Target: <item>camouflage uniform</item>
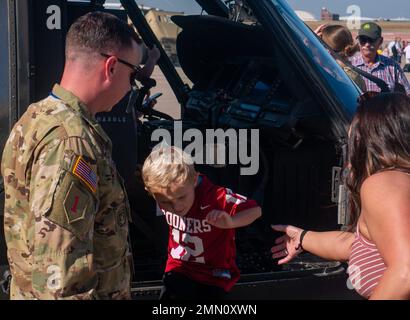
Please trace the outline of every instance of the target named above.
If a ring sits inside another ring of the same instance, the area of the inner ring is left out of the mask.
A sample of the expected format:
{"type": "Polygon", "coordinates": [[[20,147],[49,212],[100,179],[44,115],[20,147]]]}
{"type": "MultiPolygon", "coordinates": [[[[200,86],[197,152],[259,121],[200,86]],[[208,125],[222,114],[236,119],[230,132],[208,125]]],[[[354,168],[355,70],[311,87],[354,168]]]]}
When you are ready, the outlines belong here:
{"type": "Polygon", "coordinates": [[[4,178],[6,199],[5,204],[4,226],[9,262],[12,274],[11,299],[121,299],[130,297],[130,273],[128,237],[129,205],[123,183],[111,159],[112,149],[111,141],[84,105],[76,97],[56,84],[51,95],[42,101],[31,105],[12,130],[4,150],[1,169],[4,178]]]}

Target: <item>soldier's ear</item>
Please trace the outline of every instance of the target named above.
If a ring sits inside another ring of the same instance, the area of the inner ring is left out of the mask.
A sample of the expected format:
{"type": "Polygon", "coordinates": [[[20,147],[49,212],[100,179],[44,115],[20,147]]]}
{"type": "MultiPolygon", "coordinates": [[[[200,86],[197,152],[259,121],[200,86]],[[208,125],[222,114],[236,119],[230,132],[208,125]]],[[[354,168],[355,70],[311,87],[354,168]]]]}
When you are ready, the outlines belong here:
{"type": "Polygon", "coordinates": [[[117,63],[118,62],[116,57],[114,56],[110,56],[105,62],[105,74],[108,79],[111,79],[115,71],[115,67],[117,63]]]}

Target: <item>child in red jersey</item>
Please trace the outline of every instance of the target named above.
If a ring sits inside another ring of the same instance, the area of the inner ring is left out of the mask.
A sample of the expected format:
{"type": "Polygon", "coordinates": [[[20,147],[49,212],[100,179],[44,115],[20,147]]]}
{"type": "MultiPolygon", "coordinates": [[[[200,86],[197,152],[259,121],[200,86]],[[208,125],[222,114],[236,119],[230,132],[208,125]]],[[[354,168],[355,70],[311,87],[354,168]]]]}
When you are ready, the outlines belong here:
{"type": "Polygon", "coordinates": [[[142,175],[146,188],[155,199],[165,216],[169,226],[168,257],[164,277],[164,286],[160,299],[167,300],[219,299],[224,297],[237,281],[240,274],[235,261],[236,254],[235,243],[235,228],[248,225],[261,216],[261,209],[255,201],[234,193],[230,189],[214,185],[207,177],[196,172],[191,157],[179,148],[166,146],[154,150],[145,161],[142,170],[142,175]]]}

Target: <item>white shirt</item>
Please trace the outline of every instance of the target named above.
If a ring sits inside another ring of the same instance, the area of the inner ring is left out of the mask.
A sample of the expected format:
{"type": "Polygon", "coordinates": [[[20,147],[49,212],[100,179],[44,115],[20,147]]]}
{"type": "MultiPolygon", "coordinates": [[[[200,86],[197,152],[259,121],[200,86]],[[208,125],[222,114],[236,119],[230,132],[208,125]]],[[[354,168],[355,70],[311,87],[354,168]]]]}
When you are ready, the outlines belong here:
{"type": "Polygon", "coordinates": [[[404,50],[404,51],[406,54],[406,63],[409,64],[410,64],[410,43],[404,50]]]}
{"type": "Polygon", "coordinates": [[[402,49],[400,43],[393,41],[391,41],[388,46],[389,50],[389,53],[392,58],[393,54],[392,48],[395,46],[397,50],[398,55],[401,55],[402,53],[402,49]]]}

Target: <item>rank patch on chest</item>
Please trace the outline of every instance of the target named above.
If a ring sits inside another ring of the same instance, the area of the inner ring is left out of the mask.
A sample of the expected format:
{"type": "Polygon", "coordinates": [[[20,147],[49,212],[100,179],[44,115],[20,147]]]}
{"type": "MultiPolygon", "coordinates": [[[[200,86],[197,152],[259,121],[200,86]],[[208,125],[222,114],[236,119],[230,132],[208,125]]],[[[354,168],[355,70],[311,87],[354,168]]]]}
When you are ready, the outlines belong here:
{"type": "Polygon", "coordinates": [[[75,164],[72,173],[76,176],[94,193],[96,192],[97,182],[97,176],[88,163],[80,156],[76,159],[75,164]]]}

